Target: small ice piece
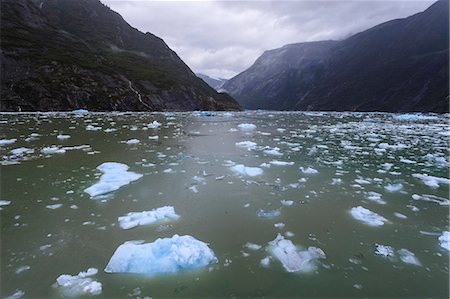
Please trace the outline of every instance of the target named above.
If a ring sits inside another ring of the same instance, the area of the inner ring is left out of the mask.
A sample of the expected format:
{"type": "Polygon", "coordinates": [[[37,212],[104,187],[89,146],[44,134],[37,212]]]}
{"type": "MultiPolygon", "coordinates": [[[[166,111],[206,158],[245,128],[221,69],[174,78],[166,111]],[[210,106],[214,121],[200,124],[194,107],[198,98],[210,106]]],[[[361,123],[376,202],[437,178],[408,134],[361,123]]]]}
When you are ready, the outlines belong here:
{"type": "Polygon", "coordinates": [[[128,184],[141,178],[143,175],[128,171],[129,167],[125,164],[114,162],[105,162],[98,166],[97,169],[104,173],[100,178],[99,182],[84,190],[84,192],[88,193],[91,197],[93,197],[115,191],[124,186],[128,184]]]}
{"type": "Polygon", "coordinates": [[[290,200],[282,200],[280,201],[282,205],[286,206],[290,206],[293,205],[294,201],[290,200]]]}
{"type": "Polygon", "coordinates": [[[244,131],[248,131],[256,129],[256,125],[248,123],[242,123],[237,126],[240,130],[244,131]]]}
{"type": "Polygon", "coordinates": [[[395,211],[394,215],[399,218],[402,219],[407,219],[408,217],[406,215],[396,212],[395,211]]]}
{"type": "Polygon", "coordinates": [[[130,229],[139,226],[154,224],[154,223],[167,222],[178,219],[180,216],[176,214],[173,206],[166,206],[157,208],[150,211],[136,212],[130,212],[124,216],[118,217],[119,224],[122,229],[130,229]]]}
{"type": "Polygon", "coordinates": [[[16,139],[0,139],[0,146],[11,144],[16,142],[18,140],[16,139]]]}
{"type": "Polygon", "coordinates": [[[384,225],[384,223],[389,221],[387,219],[369,210],[361,206],[357,206],[359,207],[353,207],[350,212],[353,218],[362,222],[370,226],[380,226],[384,225]]]}
{"type": "Polygon", "coordinates": [[[5,206],[10,204],[12,202],[8,200],[0,200],[0,206],[5,206]]]}
{"type": "Polygon", "coordinates": [[[50,147],[44,147],[41,151],[42,153],[47,155],[50,154],[63,154],[67,151],[65,149],[57,147],[57,146],[54,145],[50,147]]]}
{"type": "Polygon", "coordinates": [[[54,209],[58,209],[58,208],[62,207],[63,204],[53,204],[51,205],[47,205],[46,208],[54,210],[54,209]]]}
{"type": "Polygon", "coordinates": [[[319,248],[315,247],[310,247],[306,250],[302,251],[297,248],[291,241],[286,239],[279,233],[274,240],[269,242],[268,250],[273,256],[281,262],[286,271],[291,272],[308,272],[316,270],[316,261],[319,259],[324,259],[326,256],[324,252],[319,248]]]}
{"type": "Polygon", "coordinates": [[[276,160],[273,160],[269,162],[271,164],[277,166],[290,166],[294,165],[294,162],[288,162],[276,160]]]}
{"type": "Polygon", "coordinates": [[[99,282],[93,280],[90,276],[96,275],[99,271],[95,268],[90,268],[85,272],[81,272],[77,275],[73,276],[68,274],[64,274],[59,276],[56,281],[56,286],[61,289],[65,296],[72,297],[77,297],[83,295],[97,295],[101,294],[102,290],[102,284],[99,282]]]}
{"type": "Polygon", "coordinates": [[[438,238],[440,246],[445,249],[449,251],[450,251],[450,232],[448,231],[444,231],[440,237],[438,238]]]}
{"type": "Polygon", "coordinates": [[[140,140],[136,139],[128,139],[130,140],[126,141],[126,144],[131,145],[139,144],[140,142],[140,140]]]}
{"type": "Polygon", "coordinates": [[[267,211],[260,209],[259,211],[258,209],[257,215],[258,217],[267,218],[271,218],[279,216],[281,213],[279,209],[278,209],[267,211]]]}
{"type": "Polygon", "coordinates": [[[403,184],[399,183],[397,184],[391,184],[384,186],[384,189],[389,192],[397,192],[403,189],[403,184]]]}
{"type": "Polygon", "coordinates": [[[393,247],[385,245],[376,244],[376,249],[375,254],[380,255],[386,257],[394,257],[395,254],[394,249],[393,247]]]}
{"type": "Polygon", "coordinates": [[[73,113],[78,113],[82,114],[90,112],[89,111],[85,109],[76,109],[71,112],[73,113]]]}
{"type": "Polygon", "coordinates": [[[396,252],[399,254],[401,260],[405,263],[412,264],[412,265],[421,266],[421,265],[420,261],[416,258],[415,254],[406,249],[401,249],[396,252]]]}
{"type": "Polygon", "coordinates": [[[91,131],[96,131],[101,129],[101,127],[96,127],[92,125],[87,125],[86,128],[86,130],[91,131]]]}
{"type": "Polygon", "coordinates": [[[450,204],[450,200],[448,199],[432,195],[424,194],[420,195],[416,194],[413,194],[412,197],[413,200],[422,201],[433,202],[443,206],[449,206],[450,204]]]}
{"type": "Polygon", "coordinates": [[[238,142],[234,144],[238,147],[245,148],[249,150],[253,149],[258,145],[254,142],[250,141],[240,141],[242,142],[238,142]]]}
{"type": "Polygon", "coordinates": [[[148,139],[151,140],[158,140],[159,138],[160,137],[156,135],[154,136],[149,136],[148,139]]]}
{"type": "Polygon", "coordinates": [[[155,274],[174,273],[179,271],[195,269],[205,267],[218,261],[213,251],[209,248],[207,244],[188,235],[182,236],[175,235],[170,238],[161,238],[151,243],[144,243],[137,241],[132,241],[126,242],[118,247],[105,268],[105,272],[110,273],[128,273],[155,274]]]}
{"type": "Polygon", "coordinates": [[[406,208],[407,206],[410,210],[411,208],[411,211],[416,212],[420,211],[420,209],[413,205],[406,205],[406,208]]]}
{"type": "Polygon", "coordinates": [[[249,202],[248,204],[247,202],[245,205],[244,203],[244,208],[246,208],[250,206],[249,202]]]}
{"type": "Polygon", "coordinates": [[[21,290],[17,289],[16,289],[14,293],[4,298],[7,299],[17,299],[22,298],[25,294],[25,292],[21,290]]]}
{"type": "Polygon", "coordinates": [[[393,118],[397,120],[409,120],[407,121],[414,120],[431,120],[438,119],[438,117],[434,116],[430,116],[418,114],[401,114],[399,115],[393,115],[393,118]]]}
{"type": "Polygon", "coordinates": [[[283,223],[277,223],[273,225],[275,226],[273,227],[279,228],[277,229],[281,229],[285,227],[285,224],[283,223]]]}
{"type": "Polygon", "coordinates": [[[302,173],[307,174],[315,174],[319,173],[316,169],[309,167],[305,169],[304,167],[300,167],[300,171],[301,169],[302,173]]]}
{"type": "Polygon", "coordinates": [[[450,179],[432,176],[431,176],[427,174],[413,174],[412,176],[422,180],[424,184],[434,189],[439,187],[439,184],[444,184],[449,185],[450,183],[450,179]]]}
{"type": "Polygon", "coordinates": [[[198,193],[199,192],[197,188],[197,186],[193,185],[194,186],[190,186],[188,189],[195,193],[198,193]]]}
{"type": "Polygon", "coordinates": [[[386,204],[386,201],[382,200],[381,195],[380,193],[374,192],[368,192],[368,196],[366,198],[371,201],[375,202],[379,204],[386,204]]]}
{"type": "Polygon", "coordinates": [[[72,137],[69,135],[59,134],[58,136],[57,134],[57,139],[62,140],[66,140],[72,137]]]}
{"type": "Polygon", "coordinates": [[[277,147],[274,148],[268,149],[267,149],[263,151],[265,154],[269,155],[278,156],[282,156],[283,154],[278,150],[281,150],[277,147]]]}
{"type": "Polygon", "coordinates": [[[262,248],[262,246],[260,245],[249,242],[248,242],[243,246],[251,250],[258,250],[262,248]]]}
{"type": "Polygon", "coordinates": [[[147,127],[153,129],[155,129],[161,126],[161,122],[160,124],[159,122],[155,120],[156,121],[154,121],[151,123],[147,124],[147,127]]]}
{"type": "Polygon", "coordinates": [[[31,266],[27,265],[19,267],[15,270],[15,274],[19,274],[28,270],[31,269],[31,266]]]}
{"type": "Polygon", "coordinates": [[[34,152],[34,150],[29,148],[23,147],[19,147],[21,148],[17,148],[10,151],[11,153],[12,154],[16,156],[22,156],[23,154],[32,153],[34,152]]]}
{"type": "Polygon", "coordinates": [[[232,171],[238,174],[242,175],[251,176],[251,177],[260,175],[264,172],[263,171],[261,168],[257,167],[249,167],[245,166],[242,164],[238,164],[231,167],[230,168],[232,171]]]}
{"type": "Polygon", "coordinates": [[[262,259],[261,258],[260,264],[264,267],[268,267],[270,264],[270,257],[268,256],[266,257],[262,259]]]}

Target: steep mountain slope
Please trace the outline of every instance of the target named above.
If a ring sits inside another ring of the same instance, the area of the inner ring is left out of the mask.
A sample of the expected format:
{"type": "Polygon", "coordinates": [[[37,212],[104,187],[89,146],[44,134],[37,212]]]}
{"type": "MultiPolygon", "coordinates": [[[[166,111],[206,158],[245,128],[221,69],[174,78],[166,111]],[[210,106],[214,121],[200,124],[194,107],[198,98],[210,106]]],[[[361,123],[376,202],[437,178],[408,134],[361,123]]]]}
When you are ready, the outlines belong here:
{"type": "MultiPolygon", "coordinates": [[[[423,12],[404,19],[394,20],[374,27],[335,44],[321,59],[312,62],[309,69],[302,68],[303,64],[294,68],[294,71],[287,67],[280,70],[272,63],[266,66],[266,73],[277,72],[271,77],[265,75],[255,80],[254,69],[258,67],[264,55],[250,68],[227,82],[224,87],[246,108],[290,110],[385,111],[395,112],[414,111],[448,112],[449,76],[448,68],[449,62],[449,5],[447,0],[440,0],[423,12]],[[298,78],[298,72],[311,79],[307,84],[298,78]],[[297,76],[282,76],[283,72],[295,72],[297,70],[297,76]],[[269,88],[264,86],[273,81],[275,76],[279,83],[273,83],[269,88]],[[252,90],[260,90],[256,95],[251,93],[252,90]]],[[[274,56],[272,60],[277,62],[281,59],[274,56]]],[[[300,50],[292,54],[299,57],[300,50]]],[[[300,44],[307,45],[312,43],[300,44]]]]}
{"type": "Polygon", "coordinates": [[[144,34],[133,28],[123,20],[121,16],[110,9],[97,0],[48,0],[44,1],[20,0],[3,0],[1,4],[1,67],[1,111],[31,110],[68,110],[76,108],[86,108],[90,110],[143,110],[147,111],[160,110],[236,110],[240,107],[230,96],[218,93],[197,77],[161,39],[149,33],[144,34]]]}
{"type": "Polygon", "coordinates": [[[204,74],[199,74],[195,74],[204,81],[210,86],[216,90],[222,89],[221,88],[227,80],[228,79],[218,78],[213,78],[204,74]]]}

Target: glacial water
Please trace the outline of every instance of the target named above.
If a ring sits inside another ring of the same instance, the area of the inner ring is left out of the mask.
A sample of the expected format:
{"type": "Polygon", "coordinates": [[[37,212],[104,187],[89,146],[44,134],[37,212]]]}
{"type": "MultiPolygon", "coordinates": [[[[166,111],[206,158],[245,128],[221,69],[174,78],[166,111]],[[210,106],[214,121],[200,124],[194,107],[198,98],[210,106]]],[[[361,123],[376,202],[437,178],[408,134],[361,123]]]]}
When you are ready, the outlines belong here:
{"type": "Polygon", "coordinates": [[[273,112],[197,113],[49,113],[0,114],[1,188],[0,192],[1,242],[1,297],[45,298],[74,296],[104,298],[189,297],[426,297],[441,298],[449,296],[449,218],[449,138],[448,115],[403,115],[376,113],[331,113],[273,112]],[[116,264],[105,270],[117,248],[125,242],[151,243],[165,237],[165,246],[151,244],[153,274],[111,273],[111,269],[134,269],[152,260],[127,249],[125,253],[135,264],[116,264]],[[75,279],[61,274],[74,275],[87,270],[75,279]],[[175,235],[193,237],[171,239],[175,235]],[[98,167],[107,162],[121,163],[98,167]],[[166,206],[173,207],[145,213],[166,206]]]}

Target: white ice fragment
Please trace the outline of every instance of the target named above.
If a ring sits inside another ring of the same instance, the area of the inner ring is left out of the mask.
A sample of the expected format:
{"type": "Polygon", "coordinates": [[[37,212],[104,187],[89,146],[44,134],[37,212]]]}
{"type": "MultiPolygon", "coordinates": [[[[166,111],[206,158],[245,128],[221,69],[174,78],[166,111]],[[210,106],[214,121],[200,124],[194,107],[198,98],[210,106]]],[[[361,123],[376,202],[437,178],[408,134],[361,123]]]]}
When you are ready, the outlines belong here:
{"type": "Polygon", "coordinates": [[[147,127],[153,129],[155,129],[161,126],[161,122],[160,124],[159,122],[155,120],[156,121],[154,121],[151,123],[147,124],[147,127]]]}
{"type": "Polygon", "coordinates": [[[257,215],[258,217],[267,218],[271,218],[279,216],[281,213],[279,209],[278,209],[267,211],[261,209],[257,211],[257,215]]]}
{"type": "Polygon", "coordinates": [[[45,147],[40,151],[44,154],[62,154],[66,152],[66,150],[53,145],[53,146],[49,147],[45,147]]]}
{"type": "Polygon", "coordinates": [[[199,192],[197,188],[197,186],[193,185],[194,186],[190,186],[188,189],[195,193],[198,193],[199,192]]]}
{"type": "Polygon", "coordinates": [[[439,187],[439,184],[444,184],[449,185],[450,183],[450,179],[446,178],[437,177],[428,175],[429,174],[413,174],[412,176],[422,180],[424,184],[434,189],[439,187]]]}
{"type": "Polygon", "coordinates": [[[274,226],[275,227],[279,229],[281,229],[285,227],[285,224],[283,223],[275,223],[274,226]]]}
{"type": "Polygon", "coordinates": [[[286,206],[290,206],[293,205],[294,201],[290,200],[282,200],[280,201],[282,205],[286,206]]]}
{"type": "Polygon", "coordinates": [[[47,205],[46,208],[54,210],[54,209],[58,209],[58,208],[62,207],[63,204],[53,204],[51,205],[47,205]]]}
{"type": "Polygon", "coordinates": [[[61,289],[64,295],[70,297],[76,297],[84,295],[97,295],[101,294],[102,290],[102,284],[99,282],[93,280],[90,276],[96,275],[98,271],[96,268],[90,268],[85,272],[80,272],[78,275],[74,276],[68,274],[64,274],[59,276],[56,281],[56,286],[61,289]]]}
{"type": "Polygon", "coordinates": [[[368,196],[366,198],[371,201],[375,202],[379,204],[386,204],[386,202],[381,198],[381,194],[376,192],[368,192],[368,196]]]}
{"type": "Polygon", "coordinates": [[[232,171],[238,174],[242,175],[251,176],[251,177],[260,175],[264,172],[263,171],[261,168],[257,167],[249,167],[245,166],[242,164],[238,164],[231,167],[230,168],[232,171]]]}
{"type": "Polygon", "coordinates": [[[440,246],[445,249],[449,251],[450,251],[450,232],[448,231],[444,231],[440,237],[438,238],[440,246]]]}
{"type": "Polygon", "coordinates": [[[251,250],[258,250],[262,248],[262,246],[260,245],[248,242],[243,246],[251,250]]]}
{"type": "Polygon", "coordinates": [[[401,260],[405,263],[412,264],[412,265],[421,266],[421,265],[420,261],[416,258],[415,254],[410,251],[406,249],[401,249],[396,252],[399,254],[401,260]]]}
{"type": "Polygon", "coordinates": [[[394,215],[399,218],[402,219],[406,219],[409,218],[405,215],[398,212],[394,212],[394,215]]]}
{"type": "Polygon", "coordinates": [[[424,201],[437,203],[443,206],[449,206],[450,204],[450,200],[445,198],[440,197],[433,195],[424,194],[420,195],[416,194],[413,194],[412,197],[413,200],[420,201],[424,201]]]}
{"type": "Polygon", "coordinates": [[[394,257],[395,254],[394,249],[393,247],[385,245],[376,244],[376,249],[375,254],[380,255],[386,257],[394,257]]]}
{"type": "Polygon", "coordinates": [[[101,129],[101,127],[96,127],[92,125],[87,125],[86,128],[86,130],[91,131],[96,131],[101,129]]]}
{"type": "Polygon", "coordinates": [[[278,150],[281,150],[277,147],[273,148],[272,148],[264,150],[263,152],[268,155],[277,156],[282,156],[283,154],[278,150]]]}
{"type": "Polygon", "coordinates": [[[29,148],[23,147],[19,147],[21,148],[17,148],[10,151],[12,155],[18,156],[22,156],[23,154],[34,153],[34,150],[29,148]]]}
{"type": "Polygon", "coordinates": [[[0,206],[5,206],[10,204],[12,202],[8,200],[0,200],[0,206]]]}
{"type": "Polygon", "coordinates": [[[11,144],[16,142],[18,140],[16,139],[0,139],[0,146],[11,144]]]}
{"type": "Polygon", "coordinates": [[[72,137],[69,135],[59,134],[58,136],[57,134],[57,139],[62,140],[66,140],[72,137]]]}
{"type": "Polygon", "coordinates": [[[81,114],[88,113],[89,111],[85,109],[76,109],[71,111],[73,112],[71,113],[77,113],[81,114]]]}
{"type": "Polygon", "coordinates": [[[281,262],[286,271],[291,272],[308,272],[316,270],[316,262],[318,259],[322,259],[326,257],[324,252],[319,248],[314,247],[310,247],[306,250],[302,251],[297,248],[291,241],[286,239],[279,233],[274,240],[269,242],[268,250],[275,258],[281,262]]]}
{"type": "Polygon", "coordinates": [[[139,226],[148,225],[156,223],[165,222],[178,219],[180,216],[176,214],[173,206],[166,206],[157,208],[150,211],[136,212],[130,212],[124,216],[118,217],[119,224],[122,229],[130,229],[139,226]]]}
{"type": "Polygon", "coordinates": [[[269,162],[271,164],[277,166],[290,166],[294,165],[294,162],[290,162],[275,160],[273,160],[269,162]]]}
{"type": "Polygon", "coordinates": [[[247,131],[256,129],[256,125],[248,123],[242,123],[237,126],[240,130],[247,131]]]}
{"type": "Polygon", "coordinates": [[[393,118],[397,120],[404,120],[408,121],[419,120],[434,120],[439,118],[435,116],[430,116],[419,114],[401,114],[399,115],[393,115],[393,118]]]}
{"type": "Polygon", "coordinates": [[[31,269],[31,266],[27,265],[19,267],[15,270],[15,274],[19,274],[28,270],[31,269]]]}
{"type": "Polygon", "coordinates": [[[240,141],[242,142],[238,142],[234,144],[238,147],[245,148],[249,150],[253,149],[258,145],[254,142],[250,141],[240,141]]]}
{"type": "Polygon", "coordinates": [[[151,140],[158,140],[159,138],[159,136],[157,135],[153,136],[148,136],[148,139],[151,140]]]}
{"type": "Polygon", "coordinates": [[[391,184],[384,186],[384,189],[389,192],[397,192],[403,189],[403,184],[399,183],[395,184],[391,184]]]}
{"type": "Polygon", "coordinates": [[[370,226],[382,226],[385,222],[389,221],[385,218],[361,206],[357,206],[359,207],[353,207],[350,212],[353,218],[362,222],[370,226]]]}
{"type": "Polygon", "coordinates": [[[7,299],[17,299],[22,298],[25,294],[25,292],[21,290],[17,289],[16,289],[14,293],[4,298],[7,299]]]}
{"type": "Polygon", "coordinates": [[[136,139],[130,139],[126,141],[126,144],[131,145],[139,144],[140,142],[140,140],[136,139]]]}
{"type": "Polygon", "coordinates": [[[300,167],[300,171],[301,169],[302,173],[307,174],[315,174],[319,173],[316,169],[309,167],[305,169],[304,167],[300,167]]]}
{"type": "Polygon", "coordinates": [[[188,235],[182,236],[174,235],[174,237],[158,239],[152,243],[126,242],[118,247],[105,268],[105,272],[110,273],[128,273],[157,274],[172,273],[180,271],[201,268],[217,262],[214,252],[209,248],[207,244],[188,235]]]}
{"type": "Polygon", "coordinates": [[[270,264],[270,257],[268,256],[266,257],[262,259],[261,258],[260,264],[264,267],[268,267],[270,264]]]}
{"type": "Polygon", "coordinates": [[[87,193],[92,197],[118,190],[119,188],[139,179],[144,175],[128,171],[129,167],[125,164],[114,162],[105,162],[97,167],[97,169],[104,173],[101,175],[99,182],[84,190],[87,193]]]}

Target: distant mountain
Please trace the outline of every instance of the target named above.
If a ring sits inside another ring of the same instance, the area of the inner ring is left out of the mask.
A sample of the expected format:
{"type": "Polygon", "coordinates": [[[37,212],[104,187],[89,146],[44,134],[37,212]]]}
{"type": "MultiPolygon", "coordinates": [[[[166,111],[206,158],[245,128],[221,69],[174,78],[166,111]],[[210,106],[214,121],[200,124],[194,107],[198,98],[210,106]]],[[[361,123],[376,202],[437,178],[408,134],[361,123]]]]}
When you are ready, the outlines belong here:
{"type": "Polygon", "coordinates": [[[161,39],[150,33],[142,33],[125,22],[121,16],[97,0],[1,0],[1,111],[69,110],[79,108],[101,111],[120,110],[146,111],[171,110],[235,110],[240,109],[236,101],[226,94],[219,94],[196,76],[182,60],[161,39]]]}
{"type": "Polygon", "coordinates": [[[266,52],[248,69],[228,81],[223,87],[246,108],[251,109],[351,111],[383,111],[394,112],[417,111],[449,112],[449,76],[449,4],[447,0],[437,2],[423,12],[404,19],[399,19],[384,23],[339,42],[330,41],[295,44],[266,52]]]}
{"type": "Polygon", "coordinates": [[[196,75],[208,84],[208,85],[216,90],[220,90],[223,85],[227,80],[228,79],[218,78],[213,78],[204,74],[197,73],[196,75]]]}

